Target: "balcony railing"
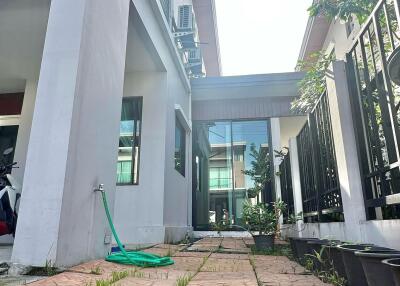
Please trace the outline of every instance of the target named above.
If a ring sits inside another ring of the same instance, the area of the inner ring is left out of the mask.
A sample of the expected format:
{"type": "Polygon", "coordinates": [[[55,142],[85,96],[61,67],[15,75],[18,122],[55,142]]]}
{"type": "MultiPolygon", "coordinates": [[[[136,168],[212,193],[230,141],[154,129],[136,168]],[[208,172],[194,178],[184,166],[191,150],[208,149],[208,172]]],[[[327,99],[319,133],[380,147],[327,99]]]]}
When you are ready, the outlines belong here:
{"type": "Polygon", "coordinates": [[[368,219],[385,219],[400,218],[400,174],[399,170],[400,164],[400,132],[399,128],[400,118],[399,112],[400,100],[400,93],[399,86],[394,85],[389,78],[388,69],[388,59],[394,50],[400,46],[399,13],[399,4],[397,0],[380,0],[363,27],[347,55],[347,68],[351,102],[356,133],[357,144],[363,184],[364,198],[368,219]]]}

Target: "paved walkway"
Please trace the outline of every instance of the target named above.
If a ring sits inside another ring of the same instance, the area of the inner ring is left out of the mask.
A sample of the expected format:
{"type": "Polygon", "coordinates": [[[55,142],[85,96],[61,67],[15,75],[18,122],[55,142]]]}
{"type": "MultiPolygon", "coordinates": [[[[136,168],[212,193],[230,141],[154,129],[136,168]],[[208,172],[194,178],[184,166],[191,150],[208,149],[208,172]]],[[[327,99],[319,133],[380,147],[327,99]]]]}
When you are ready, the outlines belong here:
{"type": "Polygon", "coordinates": [[[286,286],[293,285],[298,286],[329,285],[323,283],[313,275],[308,275],[303,267],[283,256],[251,255],[249,246],[253,243],[252,239],[244,238],[205,238],[194,243],[191,247],[171,245],[158,245],[144,251],[161,255],[172,255],[176,264],[167,267],[157,268],[140,268],[115,264],[100,260],[93,261],[74,267],[67,271],[49,278],[29,284],[33,286],[53,285],[72,286],[78,285],[87,286],[91,285],[96,286],[110,285],[123,286],[133,285],[154,286],[183,286],[187,285],[196,286],[212,286],[217,285],[243,286],[273,285],[286,286]]]}

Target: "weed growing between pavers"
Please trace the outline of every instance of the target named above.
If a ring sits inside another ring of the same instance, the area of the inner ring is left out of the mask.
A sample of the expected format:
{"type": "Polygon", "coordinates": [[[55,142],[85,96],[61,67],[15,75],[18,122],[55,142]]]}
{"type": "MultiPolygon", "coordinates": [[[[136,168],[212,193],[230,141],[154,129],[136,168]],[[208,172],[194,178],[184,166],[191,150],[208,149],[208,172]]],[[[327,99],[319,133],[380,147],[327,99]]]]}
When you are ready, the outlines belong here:
{"type": "Polygon", "coordinates": [[[34,267],[25,275],[32,276],[53,276],[62,272],[64,272],[53,265],[55,264],[50,260],[46,260],[45,265],[42,267],[34,267]]]}
{"type": "Polygon", "coordinates": [[[176,282],[176,286],[187,286],[193,277],[193,275],[184,275],[186,276],[179,277],[176,282]]]}
{"type": "Polygon", "coordinates": [[[110,286],[114,284],[116,282],[134,274],[136,271],[137,270],[129,271],[125,270],[127,271],[121,271],[119,272],[113,271],[111,275],[111,278],[107,279],[96,280],[94,285],[92,282],[86,283],[86,285],[84,286],[94,286],[92,285],[99,286],[110,286]]]}
{"type": "Polygon", "coordinates": [[[97,275],[101,275],[102,271],[100,267],[98,266],[94,268],[91,268],[90,273],[91,274],[97,275]]]}
{"type": "Polygon", "coordinates": [[[314,254],[307,254],[304,263],[304,267],[311,272],[321,280],[326,283],[330,283],[336,286],[346,286],[346,279],[340,276],[339,276],[338,272],[334,269],[332,262],[327,259],[323,259],[324,255],[325,247],[321,247],[320,253],[314,250],[314,254]],[[319,268],[317,265],[315,264],[319,264],[319,268]]]}
{"type": "Polygon", "coordinates": [[[275,247],[270,249],[262,250],[257,250],[255,246],[251,246],[251,253],[254,255],[258,255],[277,256],[285,256],[292,260],[294,260],[291,249],[289,245],[283,245],[275,245],[275,247]]]}
{"type": "Polygon", "coordinates": [[[256,271],[256,267],[255,265],[254,258],[252,257],[249,258],[250,262],[250,263],[253,269],[253,271],[256,277],[257,285],[259,286],[263,286],[263,284],[260,280],[256,271]]]}

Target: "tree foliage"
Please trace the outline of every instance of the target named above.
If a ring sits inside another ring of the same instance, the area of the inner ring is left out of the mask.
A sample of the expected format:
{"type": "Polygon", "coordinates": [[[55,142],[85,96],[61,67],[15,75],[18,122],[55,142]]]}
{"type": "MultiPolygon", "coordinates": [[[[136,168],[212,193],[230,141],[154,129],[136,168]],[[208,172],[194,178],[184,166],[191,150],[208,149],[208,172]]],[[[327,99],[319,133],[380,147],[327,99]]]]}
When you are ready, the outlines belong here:
{"type": "Polygon", "coordinates": [[[251,162],[251,169],[242,171],[244,174],[250,176],[254,183],[254,188],[248,190],[249,197],[253,197],[257,196],[260,191],[265,187],[265,184],[271,181],[271,164],[269,150],[266,148],[262,148],[258,151],[255,144],[251,144],[250,149],[250,155],[253,159],[251,162]]]}
{"type": "Polygon", "coordinates": [[[330,18],[334,18],[337,17],[342,20],[348,21],[353,15],[357,17],[358,22],[361,24],[366,20],[378,1],[379,0],[316,0],[308,9],[310,16],[325,15],[330,18]]]}
{"type": "MultiPolygon", "coordinates": [[[[307,113],[311,111],[320,96],[326,87],[325,77],[326,71],[333,58],[321,52],[316,52],[307,59],[298,63],[298,69],[306,71],[305,78],[299,83],[299,89],[300,97],[292,102],[291,110],[297,113],[307,113]]],[[[351,17],[355,16],[361,25],[366,20],[379,0],[316,0],[308,9],[310,16],[324,15],[331,19],[338,18],[344,21],[348,21],[351,17]]]]}
{"type": "Polygon", "coordinates": [[[303,113],[307,113],[311,111],[319,98],[326,88],[326,84],[325,77],[326,71],[329,65],[333,59],[333,55],[326,55],[321,52],[317,52],[312,54],[308,60],[299,62],[297,68],[300,70],[306,70],[305,76],[299,83],[299,91],[300,97],[291,102],[291,107],[292,111],[299,114],[303,113]]]}

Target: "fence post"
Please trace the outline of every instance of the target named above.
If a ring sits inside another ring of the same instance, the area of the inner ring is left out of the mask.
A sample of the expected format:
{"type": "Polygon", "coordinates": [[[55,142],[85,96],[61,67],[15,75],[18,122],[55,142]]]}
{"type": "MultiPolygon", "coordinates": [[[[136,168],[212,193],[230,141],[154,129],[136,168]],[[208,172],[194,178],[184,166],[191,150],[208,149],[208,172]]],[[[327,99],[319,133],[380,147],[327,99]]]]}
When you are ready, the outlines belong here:
{"type": "Polygon", "coordinates": [[[329,97],[329,105],[331,112],[332,128],[338,171],[345,223],[345,232],[347,240],[358,241],[362,241],[361,228],[360,224],[366,220],[360,168],[358,159],[356,142],[352,116],[352,110],[350,104],[350,97],[346,73],[345,63],[342,61],[335,61],[329,68],[326,76],[328,99],[329,97]]]}
{"type": "Polygon", "coordinates": [[[313,169],[314,181],[316,196],[316,200],[318,216],[318,222],[321,222],[322,218],[321,205],[320,201],[321,197],[320,193],[323,189],[321,181],[320,163],[319,152],[316,150],[319,150],[318,136],[317,132],[318,130],[316,122],[315,114],[311,112],[308,116],[309,131],[311,144],[313,163],[313,169]]]}
{"type": "MultiPolygon", "coordinates": [[[[296,137],[289,139],[289,148],[290,152],[289,153],[291,165],[292,185],[294,205],[294,211],[295,215],[303,212],[303,205],[301,189],[300,172],[299,162],[298,155],[297,141],[296,137]]],[[[302,237],[302,233],[301,230],[305,221],[301,220],[296,222],[297,228],[298,234],[299,232],[299,237],[302,237]]]]}

